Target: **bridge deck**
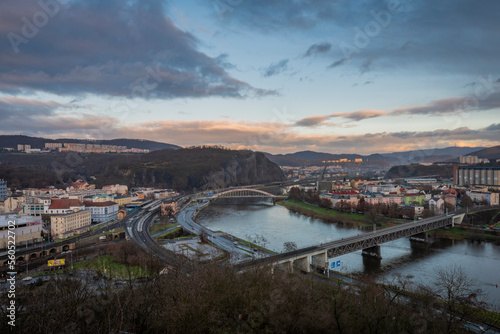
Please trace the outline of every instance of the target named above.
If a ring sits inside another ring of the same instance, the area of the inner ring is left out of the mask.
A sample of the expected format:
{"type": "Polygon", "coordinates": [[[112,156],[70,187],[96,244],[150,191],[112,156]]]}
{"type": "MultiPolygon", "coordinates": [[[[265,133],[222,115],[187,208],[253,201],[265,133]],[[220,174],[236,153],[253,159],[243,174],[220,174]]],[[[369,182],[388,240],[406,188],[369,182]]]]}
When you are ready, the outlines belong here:
{"type": "Polygon", "coordinates": [[[328,253],[328,257],[335,257],[392,241],[400,238],[407,237],[438,228],[450,225],[456,220],[462,221],[464,214],[454,215],[456,214],[449,214],[429,218],[396,226],[385,228],[381,230],[363,234],[326,243],[272,256],[235,265],[236,270],[241,270],[252,267],[263,265],[267,265],[302,256],[307,256],[320,250],[326,250],[328,253]]]}

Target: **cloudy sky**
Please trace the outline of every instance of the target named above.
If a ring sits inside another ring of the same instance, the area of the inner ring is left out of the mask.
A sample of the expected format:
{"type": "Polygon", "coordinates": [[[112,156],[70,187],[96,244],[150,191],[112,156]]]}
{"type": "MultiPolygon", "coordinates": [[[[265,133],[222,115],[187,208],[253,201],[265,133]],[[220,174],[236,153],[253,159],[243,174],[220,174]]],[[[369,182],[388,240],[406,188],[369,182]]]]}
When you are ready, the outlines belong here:
{"type": "Polygon", "coordinates": [[[247,148],[275,153],[313,150],[334,153],[375,153],[454,146],[500,146],[500,2],[495,0],[475,1],[454,0],[432,1],[393,0],[389,1],[252,0],[128,0],[2,0],[0,7],[0,134],[20,134],[53,138],[140,138],[181,145],[218,144],[234,148],[247,148]]]}

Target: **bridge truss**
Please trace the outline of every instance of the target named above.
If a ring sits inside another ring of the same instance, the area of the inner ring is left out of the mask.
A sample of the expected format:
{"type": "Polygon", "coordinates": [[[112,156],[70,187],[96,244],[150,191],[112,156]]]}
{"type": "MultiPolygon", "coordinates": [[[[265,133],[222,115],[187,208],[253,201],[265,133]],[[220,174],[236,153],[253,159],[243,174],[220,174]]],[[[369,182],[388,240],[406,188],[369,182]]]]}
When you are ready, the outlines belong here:
{"type": "Polygon", "coordinates": [[[216,194],[212,197],[213,199],[220,198],[272,198],[276,197],[274,195],[264,191],[253,189],[232,189],[227,191],[226,191],[216,194]]]}
{"type": "Polygon", "coordinates": [[[448,215],[450,216],[428,219],[428,221],[408,223],[388,228],[375,232],[332,242],[320,246],[324,248],[328,249],[328,257],[335,257],[360,250],[370,248],[388,242],[405,237],[409,237],[432,230],[462,222],[463,215],[453,216],[455,215],[448,215]]]}

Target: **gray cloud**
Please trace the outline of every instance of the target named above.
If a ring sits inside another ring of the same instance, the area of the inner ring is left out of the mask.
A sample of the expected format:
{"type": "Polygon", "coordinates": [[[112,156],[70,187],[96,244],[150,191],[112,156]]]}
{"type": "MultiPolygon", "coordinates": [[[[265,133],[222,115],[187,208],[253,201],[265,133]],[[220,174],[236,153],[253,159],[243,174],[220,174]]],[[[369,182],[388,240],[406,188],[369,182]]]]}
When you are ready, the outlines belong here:
{"type": "Polygon", "coordinates": [[[300,120],[295,123],[295,126],[308,127],[312,127],[320,125],[327,121],[330,117],[328,116],[310,116],[312,117],[307,117],[300,120]]]}
{"type": "Polygon", "coordinates": [[[322,54],[326,53],[330,50],[332,46],[330,43],[326,42],[323,42],[325,43],[314,44],[310,46],[304,55],[304,57],[306,57],[317,54],[322,54]]]}
{"type": "Polygon", "coordinates": [[[163,0],[143,2],[136,0],[125,2],[118,0],[103,1],[93,0],[76,0],[60,7],[58,12],[47,20],[47,24],[38,28],[32,37],[23,33],[23,17],[30,19],[37,13],[45,13],[38,2],[25,0],[5,0],[0,3],[0,36],[11,36],[0,40],[0,91],[12,94],[30,91],[43,91],[63,95],[81,95],[90,94],[150,98],[201,97],[207,96],[242,97],[271,94],[276,92],[256,88],[232,77],[224,70],[232,67],[225,55],[213,59],[198,50],[198,40],[192,35],[177,28],[171,19],[165,16],[163,0]]]}
{"type": "Polygon", "coordinates": [[[327,67],[328,68],[333,68],[343,65],[347,60],[348,62],[348,58],[344,58],[340,59],[334,62],[327,67]]]}
{"type": "Polygon", "coordinates": [[[324,27],[328,25],[328,29],[335,46],[328,51],[336,60],[327,67],[332,68],[345,64],[344,58],[352,59],[351,65],[357,67],[363,72],[369,71],[372,60],[377,58],[377,70],[404,68],[416,68],[439,72],[452,73],[460,72],[475,75],[496,71],[500,49],[500,21],[497,16],[500,11],[500,2],[495,0],[486,0],[479,3],[467,0],[442,0],[437,7],[433,1],[414,1],[404,0],[395,2],[368,0],[361,3],[345,0],[330,2],[318,0],[299,0],[291,2],[285,2],[278,0],[257,0],[240,2],[227,12],[223,21],[224,25],[234,23],[253,30],[257,29],[265,33],[281,34],[284,36],[291,31],[303,33],[324,33],[324,27]],[[399,11],[390,13],[387,21],[379,15],[387,15],[390,3],[399,3],[399,11]],[[351,55],[345,55],[340,45],[350,45],[354,51],[351,55]],[[363,38],[357,38],[364,34],[364,43],[357,43],[363,38]]]}
{"type": "Polygon", "coordinates": [[[53,114],[56,109],[61,108],[71,108],[71,106],[53,101],[47,102],[40,101],[14,97],[4,97],[0,99],[0,118],[4,123],[7,118],[16,117],[20,119],[24,119],[28,117],[39,116],[49,116],[53,114]]]}
{"type": "Polygon", "coordinates": [[[268,77],[276,75],[286,70],[288,65],[289,60],[288,59],[284,59],[276,63],[270,64],[267,68],[262,71],[262,74],[264,77],[268,77]]]}
{"type": "Polygon", "coordinates": [[[334,113],[327,115],[320,115],[307,117],[300,120],[295,123],[295,126],[306,127],[313,127],[326,124],[329,119],[338,117],[351,120],[352,121],[360,121],[365,119],[374,118],[386,115],[387,113],[386,111],[370,110],[360,110],[353,112],[348,112],[334,113]]]}
{"type": "MultiPolygon", "coordinates": [[[[395,109],[390,111],[370,110],[361,110],[353,112],[344,112],[321,115],[310,116],[300,120],[295,123],[296,126],[307,127],[312,127],[322,125],[332,118],[339,117],[355,121],[359,121],[370,118],[374,118],[386,116],[420,115],[437,116],[468,112],[490,110],[500,108],[500,91],[496,90],[494,86],[483,83],[474,85],[475,94],[465,97],[450,98],[435,100],[426,105],[408,107],[395,109]]],[[[372,82],[367,80],[364,85],[370,84],[372,82]]]]}

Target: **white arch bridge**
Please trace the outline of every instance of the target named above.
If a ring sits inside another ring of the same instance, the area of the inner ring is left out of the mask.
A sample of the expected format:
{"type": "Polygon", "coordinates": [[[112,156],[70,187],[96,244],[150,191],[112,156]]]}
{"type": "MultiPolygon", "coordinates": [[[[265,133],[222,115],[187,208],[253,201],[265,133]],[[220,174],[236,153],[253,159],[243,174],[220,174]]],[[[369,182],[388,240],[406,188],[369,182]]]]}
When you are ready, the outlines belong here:
{"type": "Polygon", "coordinates": [[[203,198],[204,199],[208,199],[213,200],[211,199],[228,198],[264,198],[279,199],[283,199],[287,196],[282,196],[274,195],[264,191],[255,189],[241,188],[235,188],[237,189],[232,189],[211,195],[203,198]]]}

